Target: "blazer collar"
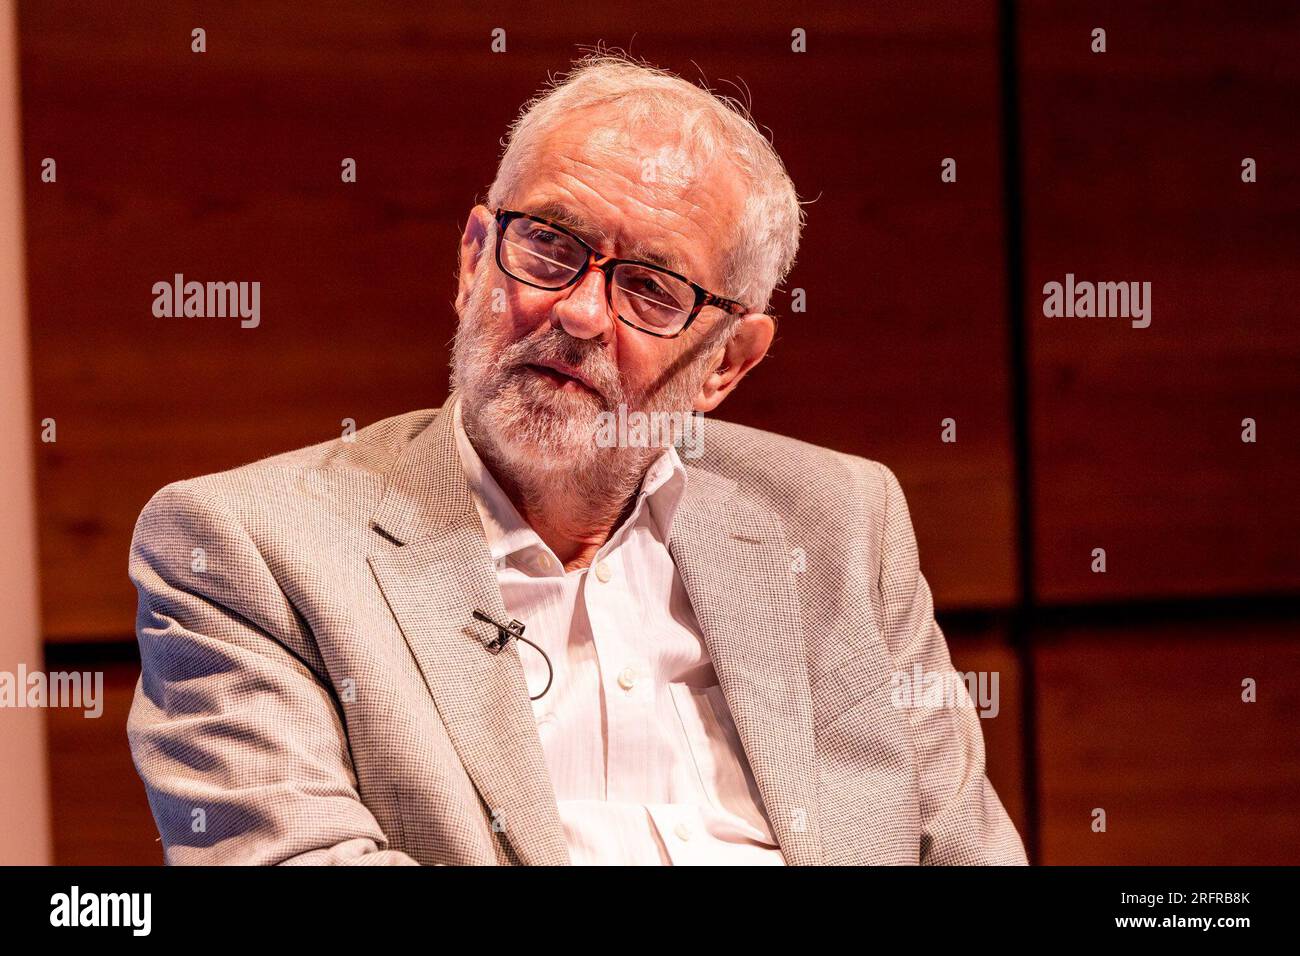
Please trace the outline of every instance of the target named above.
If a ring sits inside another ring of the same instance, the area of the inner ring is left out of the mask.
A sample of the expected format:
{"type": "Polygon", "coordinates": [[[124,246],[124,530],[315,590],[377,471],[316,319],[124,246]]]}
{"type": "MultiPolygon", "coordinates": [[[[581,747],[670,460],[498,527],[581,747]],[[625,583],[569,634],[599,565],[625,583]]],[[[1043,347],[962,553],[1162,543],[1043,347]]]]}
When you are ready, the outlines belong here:
{"type": "MultiPolygon", "coordinates": [[[[485,535],[456,451],[450,400],[406,446],[389,472],[383,498],[370,523],[389,541],[379,541],[367,559],[412,651],[457,752],[489,810],[502,822],[499,852],[529,865],[571,862],[515,641],[497,656],[485,649],[489,627],[470,618],[475,607],[500,620],[508,620],[485,535]]],[[[667,544],[693,606],[775,834],[789,864],[821,863],[822,853],[817,815],[810,691],[798,593],[783,525],[776,513],[737,494],[737,481],[708,469],[703,463],[685,465],[688,477],[667,544]]]]}

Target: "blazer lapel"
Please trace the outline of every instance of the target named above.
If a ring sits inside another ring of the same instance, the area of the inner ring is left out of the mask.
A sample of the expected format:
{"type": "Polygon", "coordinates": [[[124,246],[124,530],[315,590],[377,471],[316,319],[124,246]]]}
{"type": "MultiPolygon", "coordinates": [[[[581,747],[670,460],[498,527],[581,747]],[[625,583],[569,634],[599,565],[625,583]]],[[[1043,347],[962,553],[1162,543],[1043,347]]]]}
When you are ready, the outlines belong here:
{"type": "Polygon", "coordinates": [[[492,628],[470,618],[476,607],[498,620],[508,620],[482,528],[458,459],[450,400],[401,455],[389,476],[384,499],[371,524],[400,547],[382,546],[367,559],[412,651],[462,763],[519,861],[525,864],[568,864],[570,860],[515,641],[498,655],[483,645],[492,628]]]}
{"type": "Polygon", "coordinates": [[[823,863],[814,774],[812,708],[799,600],[791,565],[793,556],[780,519],[772,512],[731,495],[736,482],[689,465],[686,490],[673,521],[668,544],[699,622],[725,699],[728,703],[776,837],[789,865],[814,865],[823,863]]]}

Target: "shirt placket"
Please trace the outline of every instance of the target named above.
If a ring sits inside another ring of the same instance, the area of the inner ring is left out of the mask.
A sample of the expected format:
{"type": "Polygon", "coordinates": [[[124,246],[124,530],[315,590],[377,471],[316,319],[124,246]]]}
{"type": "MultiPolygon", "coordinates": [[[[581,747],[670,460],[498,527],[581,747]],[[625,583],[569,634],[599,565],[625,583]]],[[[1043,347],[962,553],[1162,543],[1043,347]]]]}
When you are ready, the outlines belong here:
{"type": "Polygon", "coordinates": [[[607,736],[606,759],[606,800],[644,804],[653,786],[651,742],[647,730],[654,726],[654,686],[652,666],[627,630],[633,597],[628,591],[620,548],[616,545],[607,552],[600,553],[587,571],[583,594],[592,630],[600,671],[600,683],[605,705],[607,736]]]}

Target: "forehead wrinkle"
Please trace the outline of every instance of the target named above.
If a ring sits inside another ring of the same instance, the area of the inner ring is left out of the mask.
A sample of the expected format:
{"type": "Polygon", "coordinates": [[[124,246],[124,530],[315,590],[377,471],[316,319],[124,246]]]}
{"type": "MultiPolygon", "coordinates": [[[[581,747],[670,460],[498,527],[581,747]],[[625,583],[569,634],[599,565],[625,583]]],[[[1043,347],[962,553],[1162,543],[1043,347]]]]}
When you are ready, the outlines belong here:
{"type": "MultiPolygon", "coordinates": [[[[687,197],[687,189],[683,190],[675,196],[690,205],[690,209],[685,213],[678,213],[663,206],[644,201],[636,195],[637,187],[647,187],[646,183],[609,168],[595,166],[574,157],[569,160],[575,165],[584,167],[596,173],[618,177],[628,184],[629,188],[625,189],[623,193],[625,199],[640,206],[652,217],[666,213],[674,217],[690,221],[690,213],[696,211],[704,212],[700,205],[687,197]]],[[[688,234],[665,223],[661,228],[668,232],[674,233],[684,240],[688,238],[688,234]]],[[[581,184],[590,191],[590,187],[571,173],[561,171],[561,175],[565,175],[581,184]]],[[[607,205],[617,213],[617,205],[606,201],[607,205]]],[[[693,184],[689,189],[695,188],[693,184]]]]}
{"type": "MultiPolygon", "coordinates": [[[[600,127],[585,135],[566,125],[551,131],[542,149],[549,160],[550,177],[572,194],[604,212],[614,224],[612,233],[591,223],[588,231],[598,242],[584,236],[593,247],[612,240],[624,229],[628,217],[589,183],[612,179],[622,206],[634,205],[652,221],[663,235],[635,243],[626,256],[653,262],[711,287],[719,280],[720,265],[712,251],[716,243],[710,236],[721,223],[692,195],[707,189],[721,168],[715,162],[702,167],[684,188],[672,190],[671,201],[687,206],[683,212],[670,208],[671,203],[655,204],[642,198],[669,189],[666,183],[647,183],[635,174],[636,151],[633,145],[617,138],[612,129],[600,127]],[[681,224],[681,229],[663,221],[665,217],[681,224]],[[593,175],[584,177],[579,174],[588,171],[593,175]]],[[[659,152],[669,147],[661,144],[659,152]]]]}

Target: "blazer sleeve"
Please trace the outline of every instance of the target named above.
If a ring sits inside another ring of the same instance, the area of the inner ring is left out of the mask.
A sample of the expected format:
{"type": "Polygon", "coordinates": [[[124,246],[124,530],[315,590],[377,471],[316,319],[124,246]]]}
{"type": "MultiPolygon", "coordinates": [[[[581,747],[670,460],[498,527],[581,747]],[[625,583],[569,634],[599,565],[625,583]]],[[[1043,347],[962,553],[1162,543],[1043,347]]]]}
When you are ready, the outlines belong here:
{"type": "MultiPolygon", "coordinates": [[[[1027,864],[1023,843],[986,775],[984,745],[979,715],[974,707],[913,707],[907,709],[919,766],[921,832],[920,857],[922,864],[953,865],[1027,864]]],[[[891,470],[880,464],[886,486],[879,584],[886,642],[896,669],[910,679],[918,663],[924,673],[954,673],[947,644],[935,617],[931,591],[920,570],[917,545],[907,503],[898,480],[891,470]]]]}
{"type": "Polygon", "coordinates": [[[136,628],[143,667],[126,728],[135,764],[143,780],[169,864],[308,864],[419,865],[405,853],[388,849],[385,834],[360,797],[339,705],[309,629],[288,601],[243,525],[195,480],[168,485],[153,497],[137,520],[128,569],[139,596],[136,628]]]}

